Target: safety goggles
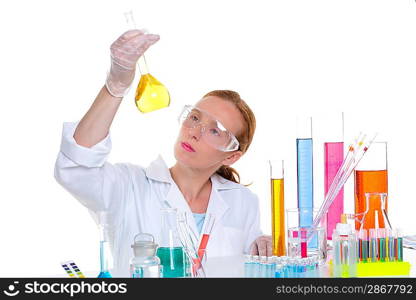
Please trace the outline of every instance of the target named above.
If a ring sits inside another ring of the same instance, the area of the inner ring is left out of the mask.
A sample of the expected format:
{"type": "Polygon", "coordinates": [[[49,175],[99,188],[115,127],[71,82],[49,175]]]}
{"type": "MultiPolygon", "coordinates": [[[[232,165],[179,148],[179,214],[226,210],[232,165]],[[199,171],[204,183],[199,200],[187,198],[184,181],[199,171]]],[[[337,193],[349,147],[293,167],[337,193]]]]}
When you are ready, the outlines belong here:
{"type": "Polygon", "coordinates": [[[213,147],[221,151],[225,152],[229,152],[234,151],[239,149],[239,143],[236,137],[223,126],[219,121],[212,117],[209,113],[198,108],[194,106],[189,105],[185,105],[178,119],[179,123],[186,128],[195,128],[199,126],[202,139],[208,144],[213,147]]]}

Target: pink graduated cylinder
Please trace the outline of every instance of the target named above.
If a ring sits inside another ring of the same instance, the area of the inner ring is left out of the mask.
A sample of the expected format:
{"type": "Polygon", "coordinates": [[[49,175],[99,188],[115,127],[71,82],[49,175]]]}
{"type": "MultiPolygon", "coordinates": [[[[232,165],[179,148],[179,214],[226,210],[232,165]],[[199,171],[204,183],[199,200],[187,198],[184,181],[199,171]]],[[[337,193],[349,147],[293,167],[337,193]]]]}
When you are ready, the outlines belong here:
{"type": "MultiPolygon", "coordinates": [[[[342,164],[344,157],[344,142],[325,142],[324,145],[324,161],[325,167],[324,171],[325,175],[324,181],[325,189],[325,195],[326,195],[338,170],[342,164]]],[[[342,188],[339,193],[331,205],[328,211],[327,216],[327,238],[332,241],[332,233],[335,228],[337,223],[340,223],[341,219],[341,214],[343,214],[344,208],[344,191],[342,188]]]]}

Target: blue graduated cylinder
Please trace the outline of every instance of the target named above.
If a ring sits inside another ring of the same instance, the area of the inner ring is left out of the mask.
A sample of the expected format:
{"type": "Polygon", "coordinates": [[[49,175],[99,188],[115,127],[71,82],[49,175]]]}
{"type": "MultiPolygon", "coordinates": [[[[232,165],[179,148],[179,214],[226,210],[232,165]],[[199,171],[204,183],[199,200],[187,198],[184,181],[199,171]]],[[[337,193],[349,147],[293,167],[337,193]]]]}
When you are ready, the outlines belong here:
{"type": "Polygon", "coordinates": [[[313,217],[313,145],[312,138],[308,138],[306,139],[296,139],[297,151],[297,186],[298,184],[297,193],[298,207],[301,211],[301,209],[305,209],[299,216],[299,227],[308,227],[312,225],[313,217]]]}

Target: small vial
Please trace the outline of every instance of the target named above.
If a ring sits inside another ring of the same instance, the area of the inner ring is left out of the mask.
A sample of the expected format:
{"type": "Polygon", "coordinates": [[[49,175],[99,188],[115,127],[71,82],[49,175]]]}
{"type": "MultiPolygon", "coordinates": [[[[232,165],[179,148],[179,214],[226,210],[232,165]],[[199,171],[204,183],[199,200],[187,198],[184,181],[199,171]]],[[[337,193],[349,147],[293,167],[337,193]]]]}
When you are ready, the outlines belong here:
{"type": "Polygon", "coordinates": [[[246,278],[254,277],[253,276],[253,266],[254,264],[252,260],[252,256],[250,255],[245,255],[244,260],[245,258],[244,267],[244,274],[246,278]]]}
{"type": "Polygon", "coordinates": [[[267,277],[267,256],[260,256],[260,276],[258,277],[265,278],[267,277]]]}
{"type": "Polygon", "coordinates": [[[369,260],[372,262],[376,262],[378,259],[378,251],[377,234],[375,229],[370,229],[369,232],[369,260]]]}
{"type": "Polygon", "coordinates": [[[260,277],[260,260],[259,256],[255,255],[256,256],[252,256],[253,268],[253,277],[256,278],[260,277]]]}

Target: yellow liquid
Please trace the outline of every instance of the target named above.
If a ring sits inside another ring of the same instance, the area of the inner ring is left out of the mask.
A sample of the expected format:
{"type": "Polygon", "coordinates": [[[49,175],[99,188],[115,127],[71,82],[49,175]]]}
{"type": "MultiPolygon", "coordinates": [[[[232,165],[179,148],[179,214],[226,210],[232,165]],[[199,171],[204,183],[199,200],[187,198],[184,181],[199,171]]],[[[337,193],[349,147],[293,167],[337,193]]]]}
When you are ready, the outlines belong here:
{"type": "Polygon", "coordinates": [[[141,76],[138,86],[136,90],[135,98],[135,102],[137,107],[141,112],[145,113],[153,111],[169,106],[170,102],[170,96],[168,91],[165,86],[161,83],[154,77],[148,73],[141,76]]]}
{"type": "Polygon", "coordinates": [[[285,214],[284,205],[284,179],[271,179],[272,210],[272,228],[273,256],[286,256],[285,228],[285,219],[284,212],[285,214]]]}

